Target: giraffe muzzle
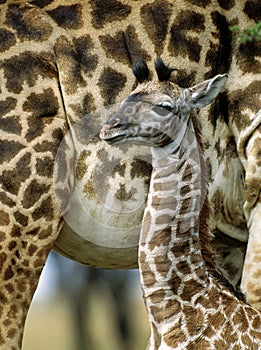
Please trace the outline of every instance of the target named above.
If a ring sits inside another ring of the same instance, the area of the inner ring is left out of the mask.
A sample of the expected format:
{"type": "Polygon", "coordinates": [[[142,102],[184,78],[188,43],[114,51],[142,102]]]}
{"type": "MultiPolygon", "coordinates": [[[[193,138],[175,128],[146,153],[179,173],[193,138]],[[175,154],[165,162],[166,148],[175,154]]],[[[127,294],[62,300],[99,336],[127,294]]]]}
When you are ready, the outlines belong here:
{"type": "Polygon", "coordinates": [[[126,136],[126,131],[123,130],[122,125],[121,125],[119,120],[117,120],[112,124],[105,124],[101,130],[100,135],[99,135],[101,139],[111,144],[114,143],[118,142],[126,136]]]}

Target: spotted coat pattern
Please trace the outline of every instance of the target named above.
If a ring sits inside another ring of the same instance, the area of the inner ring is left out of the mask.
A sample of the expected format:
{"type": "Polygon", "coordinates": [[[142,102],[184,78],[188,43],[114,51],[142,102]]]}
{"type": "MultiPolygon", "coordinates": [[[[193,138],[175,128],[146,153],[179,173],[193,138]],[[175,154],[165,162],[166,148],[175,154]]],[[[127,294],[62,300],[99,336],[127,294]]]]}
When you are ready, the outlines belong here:
{"type": "MultiPolygon", "coordinates": [[[[88,149],[85,145],[86,130],[99,129],[95,115],[85,120],[76,140],[81,144],[81,154],[77,155],[76,174],[73,179],[70,170],[74,168],[70,144],[74,142],[69,138],[62,148],[58,147],[69,127],[102,106],[117,103],[131,90],[135,82],[126,72],[129,65],[137,58],[143,58],[150,62],[158,55],[179,69],[175,78],[182,87],[219,73],[228,72],[230,76],[226,90],[209,111],[201,113],[203,134],[209,171],[210,194],[214,208],[213,231],[221,232],[245,243],[250,232],[250,246],[246,264],[245,287],[251,301],[258,306],[260,301],[260,288],[258,276],[260,217],[260,166],[258,159],[260,152],[260,136],[259,121],[260,61],[257,56],[259,47],[257,42],[237,45],[228,28],[234,24],[239,24],[243,29],[260,20],[257,0],[232,1],[218,0],[183,1],[169,0],[105,0],[71,1],[61,0],[43,0],[21,1],[1,0],[0,5],[0,224],[0,275],[1,280],[0,303],[0,349],[20,349],[25,318],[40,274],[49,252],[56,240],[58,250],[71,257],[83,261],[86,251],[85,241],[79,237],[71,241],[72,233],[66,225],[62,235],[57,238],[63,224],[61,217],[68,209],[68,199],[76,178],[91,200],[97,200],[94,189],[100,186],[97,182],[93,187],[93,160],[98,159],[96,171],[100,172],[104,160],[113,158],[110,149],[95,139],[88,149]],[[231,178],[236,180],[237,186],[231,186],[231,178]],[[59,162],[55,160],[59,148],[59,162]],[[96,159],[97,148],[100,152],[96,159]]],[[[107,193],[113,191],[127,206],[129,198],[139,193],[144,193],[141,201],[145,202],[151,168],[138,158],[115,166],[113,174],[107,182],[107,193]],[[132,185],[128,186],[132,180],[140,183],[138,190],[132,185]]],[[[111,257],[110,249],[98,251],[92,244],[87,246],[92,255],[88,257],[90,263],[98,265],[97,258],[107,254],[105,259],[111,257]]],[[[122,256],[132,256],[125,266],[136,266],[137,249],[132,249],[129,255],[122,251],[122,256]]],[[[140,223],[144,206],[140,205],[135,222],[140,223]]],[[[236,251],[242,258],[241,249],[233,242],[236,251]]],[[[224,266],[228,271],[232,271],[231,266],[224,266]]]]}
{"type": "Polygon", "coordinates": [[[259,349],[261,337],[261,312],[245,303],[241,295],[234,291],[217,269],[210,246],[210,232],[208,227],[209,215],[206,178],[206,170],[201,149],[202,144],[200,138],[197,117],[192,109],[194,106],[201,107],[210,102],[215,96],[211,92],[211,85],[216,93],[224,83],[225,76],[218,76],[192,88],[182,90],[173,84],[166,82],[144,82],[123,102],[117,113],[108,120],[101,132],[101,137],[113,145],[122,142],[140,142],[151,146],[153,168],[146,208],[145,208],[139,244],[139,266],[144,299],[151,329],[151,334],[147,350],[194,349],[228,349],[259,349]],[[135,102],[129,102],[135,95],[135,102]],[[168,106],[167,110],[162,106],[168,106]]]}

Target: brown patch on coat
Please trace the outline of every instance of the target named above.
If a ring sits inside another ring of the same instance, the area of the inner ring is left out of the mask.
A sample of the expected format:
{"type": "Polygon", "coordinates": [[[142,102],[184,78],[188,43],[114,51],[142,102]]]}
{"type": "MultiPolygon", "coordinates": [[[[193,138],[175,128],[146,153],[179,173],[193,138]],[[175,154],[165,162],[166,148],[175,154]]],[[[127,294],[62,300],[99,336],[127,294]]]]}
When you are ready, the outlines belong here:
{"type": "Polygon", "coordinates": [[[46,11],[54,20],[58,25],[64,28],[69,29],[77,29],[82,27],[83,25],[82,12],[82,6],[79,2],[79,4],[67,5],[60,5],[55,8],[56,9],[46,11]]]}
{"type": "Polygon", "coordinates": [[[172,14],[172,10],[173,4],[163,0],[156,0],[151,4],[147,4],[141,7],[141,21],[144,26],[144,28],[147,32],[150,39],[154,45],[157,56],[160,56],[162,53],[164,48],[166,36],[167,36],[169,24],[169,19],[172,14]]]}
{"type": "Polygon", "coordinates": [[[200,283],[192,278],[189,279],[185,281],[187,282],[184,282],[184,285],[182,294],[179,296],[181,297],[183,301],[187,301],[189,302],[191,301],[193,296],[201,290],[203,289],[203,284],[200,283]]]}
{"type": "Polygon", "coordinates": [[[50,178],[53,176],[53,167],[54,169],[53,159],[50,157],[46,156],[42,158],[38,158],[36,162],[36,170],[38,174],[38,175],[50,178]]]}
{"type": "Polygon", "coordinates": [[[38,93],[40,94],[33,93],[29,95],[27,99],[24,103],[23,106],[23,110],[29,113],[32,117],[37,118],[47,118],[56,116],[58,112],[59,106],[57,97],[54,94],[53,90],[50,88],[43,90],[43,93],[38,93]]]}
{"type": "Polygon", "coordinates": [[[179,288],[183,283],[183,282],[179,276],[177,276],[176,272],[173,272],[173,275],[167,280],[167,284],[169,288],[172,292],[174,294],[176,294],[179,288]]]}
{"type": "Polygon", "coordinates": [[[147,211],[143,219],[142,226],[142,231],[146,234],[150,231],[151,223],[152,218],[150,213],[151,212],[147,211]]]}
{"type": "Polygon", "coordinates": [[[5,226],[9,225],[10,221],[9,214],[3,210],[0,210],[0,225],[5,226]]]}
{"type": "Polygon", "coordinates": [[[179,242],[175,242],[175,246],[172,249],[172,251],[175,257],[178,258],[182,256],[188,256],[190,253],[190,249],[189,245],[187,241],[177,241],[179,242]]]}
{"type": "MultiPolygon", "coordinates": [[[[257,167],[261,167],[261,137],[259,137],[254,140],[252,154],[255,158],[255,164],[257,167]]],[[[261,126],[256,129],[257,130],[260,132],[260,136],[261,134],[261,126]]]]}
{"type": "Polygon", "coordinates": [[[54,213],[53,205],[51,197],[48,197],[47,199],[42,202],[40,206],[36,209],[34,211],[32,214],[32,218],[35,220],[37,220],[41,218],[42,216],[46,221],[50,221],[54,219],[54,216],[53,211],[54,213]]]}
{"type": "Polygon", "coordinates": [[[142,48],[142,44],[139,39],[134,26],[129,25],[125,31],[120,31],[115,34],[115,36],[107,35],[103,35],[99,36],[99,39],[103,48],[106,52],[107,56],[112,58],[119,62],[129,65],[137,59],[143,59],[147,61],[151,59],[151,56],[142,48]]]}
{"type": "Polygon", "coordinates": [[[193,336],[198,333],[203,326],[204,324],[205,319],[204,314],[200,309],[201,308],[196,308],[188,305],[184,305],[183,311],[185,316],[186,321],[186,325],[188,332],[190,336],[193,336]]]}
{"type": "Polygon", "coordinates": [[[246,179],[245,187],[246,199],[247,202],[254,206],[259,197],[259,195],[261,188],[261,184],[260,177],[252,177],[246,179]]]}
{"type": "Polygon", "coordinates": [[[16,220],[17,223],[23,226],[27,226],[28,222],[28,217],[24,215],[17,210],[14,214],[14,216],[16,220]]]}
{"type": "Polygon", "coordinates": [[[53,57],[49,53],[45,52],[33,52],[25,51],[25,52],[15,55],[10,58],[3,61],[0,66],[4,71],[4,76],[6,80],[6,87],[10,93],[11,92],[18,94],[23,90],[23,86],[25,82],[29,87],[35,86],[36,83],[39,76],[52,79],[57,78],[57,72],[55,67],[52,62],[53,62],[53,57]]]}
{"type": "Polygon", "coordinates": [[[161,197],[157,196],[153,196],[151,203],[151,207],[157,210],[169,209],[171,207],[175,207],[177,204],[176,200],[173,200],[168,197],[164,196],[161,197]]]}
{"type": "Polygon", "coordinates": [[[42,184],[37,182],[37,180],[32,180],[32,181],[27,187],[25,191],[23,201],[22,199],[22,204],[24,208],[30,208],[34,206],[40,199],[44,194],[48,193],[49,189],[50,189],[50,185],[42,184]]]}
{"type": "Polygon", "coordinates": [[[40,8],[43,8],[47,6],[53,2],[55,0],[34,0],[29,2],[31,3],[29,4],[32,4],[40,8]]]}
{"type": "Polygon", "coordinates": [[[3,252],[1,253],[0,254],[0,273],[1,273],[5,263],[7,259],[7,254],[3,252]]]}
{"type": "Polygon", "coordinates": [[[105,25],[104,24],[125,19],[131,12],[131,6],[122,4],[120,1],[116,0],[102,0],[104,1],[96,0],[90,0],[90,5],[92,8],[92,25],[97,29],[101,28],[105,25]]]}
{"type": "Polygon", "coordinates": [[[52,33],[53,29],[50,25],[46,20],[42,18],[42,13],[36,8],[25,6],[21,4],[10,4],[7,11],[6,16],[5,24],[14,30],[16,34],[21,41],[30,40],[41,42],[46,41],[52,33]]]}
{"type": "Polygon", "coordinates": [[[158,254],[159,255],[155,256],[154,261],[157,271],[165,280],[167,279],[167,275],[171,266],[172,266],[172,262],[168,257],[167,253],[165,251],[162,255],[158,253],[158,254]]]}
{"type": "Polygon", "coordinates": [[[171,55],[175,57],[179,56],[184,57],[188,56],[190,61],[199,62],[200,58],[201,48],[199,41],[196,37],[189,37],[188,32],[190,30],[197,34],[202,33],[205,29],[205,20],[204,16],[200,14],[190,10],[181,10],[175,19],[170,31],[171,33],[171,37],[169,45],[169,51],[171,55]]]}
{"type": "Polygon", "coordinates": [[[76,177],[77,181],[81,181],[86,173],[88,168],[87,167],[86,162],[86,158],[91,155],[91,152],[87,150],[83,150],[80,155],[77,162],[76,171],[76,177]]]}
{"type": "MultiPolygon", "coordinates": [[[[17,99],[16,99],[12,97],[8,97],[4,100],[0,101],[0,117],[2,117],[7,114],[15,108],[17,104],[17,99]]],[[[5,121],[4,123],[5,118],[4,120],[3,118],[3,122],[1,119],[1,123],[4,125],[5,121]]],[[[6,126],[7,130],[9,130],[8,126],[6,126]]],[[[0,128],[2,129],[2,127],[0,123],[0,128]]],[[[3,129],[4,131],[5,129],[5,128],[3,129]]]]}
{"type": "Polygon", "coordinates": [[[57,40],[54,47],[54,50],[57,57],[58,65],[62,71],[62,77],[60,78],[60,82],[63,87],[64,92],[69,95],[76,93],[79,87],[86,87],[86,82],[83,77],[83,70],[81,65],[78,59],[79,54],[71,44],[65,36],[60,36],[57,40]]]}
{"type": "Polygon", "coordinates": [[[49,237],[52,233],[52,226],[50,225],[45,229],[41,229],[41,230],[38,235],[38,237],[40,240],[44,240],[49,237]]]}
{"type": "Polygon", "coordinates": [[[107,106],[112,104],[116,102],[116,98],[120,92],[121,92],[124,87],[126,83],[126,76],[119,72],[109,67],[105,68],[104,68],[103,72],[102,72],[99,80],[98,85],[100,89],[102,97],[104,101],[104,106],[107,106]]]}
{"type": "MultiPolygon", "coordinates": [[[[2,189],[10,193],[15,194],[17,195],[21,185],[30,175],[31,173],[30,165],[31,159],[31,155],[27,152],[17,163],[15,168],[12,170],[4,170],[0,179],[0,183],[2,184],[2,189]]],[[[1,146],[1,141],[0,144],[1,146]]]]}
{"type": "Polygon", "coordinates": [[[0,150],[1,148],[0,157],[0,164],[4,162],[8,162],[16,156],[25,146],[21,144],[18,142],[6,140],[0,140],[0,150]]]}
{"type": "Polygon", "coordinates": [[[42,135],[44,131],[45,127],[45,123],[42,119],[28,118],[28,130],[25,136],[26,140],[29,142],[42,135]]]}
{"type": "Polygon", "coordinates": [[[164,301],[164,300],[166,296],[166,294],[164,290],[157,290],[157,291],[153,293],[150,297],[150,301],[154,304],[160,303],[160,302],[164,301]]]}
{"type": "Polygon", "coordinates": [[[181,313],[181,306],[178,300],[169,300],[164,307],[154,306],[150,306],[151,312],[155,320],[157,320],[157,323],[161,324],[162,323],[174,315],[179,313],[180,311],[181,313]]]}
{"type": "Polygon", "coordinates": [[[14,275],[14,271],[13,271],[11,266],[8,266],[5,270],[3,278],[4,281],[10,280],[14,275]]]}
{"type": "Polygon", "coordinates": [[[224,10],[229,10],[233,8],[235,5],[235,0],[218,0],[218,2],[221,8],[226,9],[224,10]]]}
{"type": "Polygon", "coordinates": [[[152,252],[156,247],[164,246],[165,247],[169,245],[171,238],[171,227],[169,226],[161,230],[156,230],[153,234],[153,241],[150,242],[149,248],[152,252]]]}
{"type": "Polygon", "coordinates": [[[258,0],[247,0],[244,8],[244,12],[248,15],[249,18],[255,20],[253,21],[257,22],[261,21],[261,8],[260,1],[258,0]]]}
{"type": "MultiPolygon", "coordinates": [[[[257,81],[252,81],[248,86],[243,89],[245,90],[239,89],[234,91],[230,93],[229,100],[229,110],[231,121],[235,123],[239,131],[243,130],[252,123],[250,119],[246,114],[243,114],[244,110],[250,109],[255,115],[260,108],[260,100],[261,82],[257,81]]],[[[252,66],[255,66],[254,62],[252,66]]],[[[261,65],[260,68],[261,70],[261,65]]]]}
{"type": "Polygon", "coordinates": [[[230,68],[232,57],[232,34],[229,28],[230,24],[227,20],[225,16],[220,14],[217,10],[211,14],[213,24],[216,28],[215,35],[218,39],[218,44],[210,43],[210,48],[206,56],[206,65],[210,67],[210,71],[207,72],[204,76],[205,79],[208,79],[217,74],[227,73],[230,68]]]}
{"type": "Polygon", "coordinates": [[[239,48],[235,55],[236,57],[236,61],[239,67],[242,71],[244,73],[252,73],[257,74],[260,72],[261,68],[261,63],[259,59],[259,55],[257,53],[261,51],[261,42],[256,40],[253,40],[253,41],[240,44],[239,48]]]}
{"type": "MultiPolygon", "coordinates": [[[[179,344],[185,341],[186,339],[186,335],[183,331],[180,326],[182,325],[178,324],[169,329],[167,334],[164,337],[164,339],[166,343],[169,347],[173,346],[175,344],[179,344]]],[[[203,347],[202,349],[204,349],[203,347]]]]}
{"type": "Polygon", "coordinates": [[[9,49],[10,47],[15,45],[16,43],[16,39],[14,34],[10,31],[6,29],[1,28],[0,31],[0,52],[3,52],[9,49]]]}
{"type": "Polygon", "coordinates": [[[125,186],[124,184],[120,184],[120,185],[119,189],[115,192],[115,198],[119,200],[120,201],[127,201],[131,199],[132,197],[132,193],[131,191],[127,191],[125,186]]]}
{"type": "Polygon", "coordinates": [[[38,248],[35,244],[30,244],[27,249],[27,251],[28,255],[32,257],[34,255],[38,248]]]}
{"type": "Polygon", "coordinates": [[[150,264],[146,261],[146,256],[145,252],[141,251],[139,254],[139,260],[140,266],[142,266],[141,270],[143,275],[145,288],[148,288],[156,284],[156,278],[154,274],[151,270],[150,264]]]}
{"type": "Polygon", "coordinates": [[[83,72],[87,74],[92,72],[96,69],[98,62],[98,55],[94,54],[93,55],[94,45],[93,41],[90,36],[90,35],[87,34],[80,37],[76,38],[73,39],[73,43],[75,48],[77,60],[81,65],[83,72]]]}
{"type": "Polygon", "coordinates": [[[248,328],[249,328],[249,324],[248,319],[243,308],[242,308],[236,313],[235,314],[232,320],[233,325],[234,324],[238,326],[237,327],[238,332],[243,333],[247,332],[248,328]]]}
{"type": "Polygon", "coordinates": [[[20,135],[22,130],[22,125],[21,127],[20,121],[18,116],[14,116],[10,117],[0,118],[0,130],[4,130],[3,131],[11,134],[20,135]]]}
{"type": "Polygon", "coordinates": [[[200,7],[206,8],[206,6],[208,6],[211,2],[211,0],[185,0],[189,3],[187,4],[193,4],[200,7]]]}
{"type": "Polygon", "coordinates": [[[170,223],[172,219],[173,218],[169,215],[167,214],[163,214],[158,216],[157,215],[155,222],[156,225],[167,224],[165,225],[169,224],[170,224],[170,223]]]}

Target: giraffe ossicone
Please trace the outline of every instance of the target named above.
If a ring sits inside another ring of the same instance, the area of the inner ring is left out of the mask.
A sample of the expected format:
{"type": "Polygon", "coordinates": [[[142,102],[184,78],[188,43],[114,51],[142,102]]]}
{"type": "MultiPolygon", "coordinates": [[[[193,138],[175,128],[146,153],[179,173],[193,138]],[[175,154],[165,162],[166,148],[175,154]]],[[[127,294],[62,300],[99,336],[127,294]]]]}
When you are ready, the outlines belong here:
{"type": "Polygon", "coordinates": [[[219,93],[227,78],[226,74],[217,76],[188,89],[182,89],[169,81],[167,73],[162,80],[156,62],[155,66],[160,81],[141,81],[138,86],[122,103],[119,110],[107,121],[99,136],[111,144],[130,142],[146,144],[151,147],[153,168],[147,202],[144,213],[139,246],[139,265],[142,289],[151,329],[151,333],[147,350],[200,349],[259,349],[261,339],[261,312],[251,307],[245,302],[242,294],[235,291],[220,272],[215,262],[214,255],[210,245],[211,234],[209,228],[209,207],[207,193],[206,165],[201,150],[202,143],[195,108],[201,108],[212,102],[219,93]]]}

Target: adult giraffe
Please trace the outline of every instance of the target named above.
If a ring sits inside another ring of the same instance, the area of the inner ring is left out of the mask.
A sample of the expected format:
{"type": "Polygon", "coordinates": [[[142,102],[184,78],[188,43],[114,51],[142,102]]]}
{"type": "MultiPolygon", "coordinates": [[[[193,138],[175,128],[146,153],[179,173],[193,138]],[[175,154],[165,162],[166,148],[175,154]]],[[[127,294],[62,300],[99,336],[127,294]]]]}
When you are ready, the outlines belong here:
{"type": "MultiPolygon", "coordinates": [[[[260,168],[257,160],[259,149],[259,116],[255,117],[259,107],[260,62],[257,58],[257,43],[248,43],[237,48],[229,30],[229,25],[237,24],[244,29],[259,19],[258,1],[226,1],[222,0],[178,1],[155,0],[145,1],[115,0],[65,1],[36,0],[32,1],[1,1],[0,14],[0,114],[0,203],[0,239],[1,243],[0,262],[1,283],[0,300],[0,349],[21,349],[24,321],[41,272],[49,252],[56,241],[58,251],[81,262],[109,268],[136,266],[138,236],[151,170],[138,155],[137,149],[131,150],[123,160],[124,149],[117,154],[97,137],[101,124],[97,115],[91,112],[118,102],[132,89],[135,80],[128,74],[131,63],[138,57],[150,62],[157,54],[179,68],[176,78],[181,86],[186,86],[219,73],[230,73],[227,88],[211,109],[201,114],[206,157],[209,164],[211,188],[210,194],[214,204],[218,220],[213,220],[212,228],[246,242],[249,230],[251,247],[259,248],[258,231],[260,211],[259,186],[260,168]],[[75,231],[64,225],[63,214],[75,231]],[[61,141],[68,130],[66,140],[59,149],[61,141]],[[115,167],[106,169],[114,158],[115,167]],[[113,249],[120,236],[119,249],[113,249]],[[236,186],[229,186],[232,177],[236,186]],[[242,212],[245,204],[247,218],[242,212]],[[244,182],[248,183],[245,193],[244,182]]],[[[251,302],[255,300],[255,290],[249,283],[246,287],[251,302]]],[[[254,269],[249,281],[259,273],[254,269]]]]}

